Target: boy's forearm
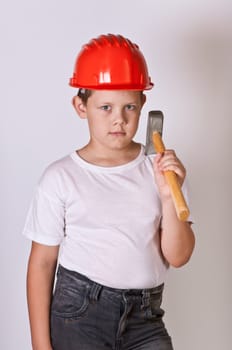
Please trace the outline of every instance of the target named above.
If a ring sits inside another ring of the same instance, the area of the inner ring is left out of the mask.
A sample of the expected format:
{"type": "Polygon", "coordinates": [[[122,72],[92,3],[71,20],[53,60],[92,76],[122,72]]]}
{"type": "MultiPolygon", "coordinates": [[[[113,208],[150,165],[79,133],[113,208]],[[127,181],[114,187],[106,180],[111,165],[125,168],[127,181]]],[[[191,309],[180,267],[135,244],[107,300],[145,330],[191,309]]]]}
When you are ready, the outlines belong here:
{"type": "Polygon", "coordinates": [[[29,315],[31,331],[32,344],[33,350],[52,350],[50,338],[50,310],[52,293],[56,266],[56,263],[54,262],[50,264],[43,264],[36,261],[31,257],[29,261],[27,279],[27,294],[29,315]]]}
{"type": "Polygon", "coordinates": [[[162,222],[161,241],[161,246],[162,252],[165,258],[169,263],[171,265],[175,267],[179,267],[187,263],[190,258],[194,248],[195,242],[194,234],[191,228],[191,225],[187,222],[183,222],[179,220],[176,214],[175,208],[171,198],[162,202],[162,206],[163,214],[162,222]]]}

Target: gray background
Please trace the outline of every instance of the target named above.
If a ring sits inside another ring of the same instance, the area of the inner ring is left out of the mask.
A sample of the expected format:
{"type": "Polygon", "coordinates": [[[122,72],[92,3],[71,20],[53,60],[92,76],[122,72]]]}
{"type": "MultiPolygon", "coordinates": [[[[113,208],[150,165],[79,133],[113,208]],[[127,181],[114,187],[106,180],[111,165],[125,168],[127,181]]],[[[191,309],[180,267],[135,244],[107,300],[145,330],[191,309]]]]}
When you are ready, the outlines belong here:
{"type": "Polygon", "coordinates": [[[75,58],[83,43],[101,33],[121,33],[139,44],[147,60],[152,78],[156,84],[155,88],[147,94],[147,104],[143,111],[140,126],[136,139],[144,143],[148,110],[161,109],[165,114],[164,137],[167,146],[175,149],[187,167],[192,193],[192,210],[195,220],[194,228],[197,238],[196,248],[190,264],[180,269],[171,269],[168,279],[164,299],[164,306],[167,310],[165,320],[173,339],[176,350],[230,350],[232,341],[231,330],[231,246],[232,242],[229,217],[231,210],[231,142],[229,138],[231,133],[232,101],[231,87],[232,77],[232,1],[176,0],[112,1],[44,0],[36,1],[30,0],[10,1],[0,3],[0,27],[1,62],[0,66],[1,102],[0,132],[1,178],[0,187],[1,239],[0,256],[1,276],[0,299],[1,320],[0,333],[0,348],[4,350],[31,349],[26,305],[25,286],[26,267],[30,243],[21,236],[22,229],[32,193],[41,173],[49,163],[83,145],[88,139],[87,125],[77,118],[71,105],[71,99],[75,91],[67,85],[72,71],[75,58]]]}

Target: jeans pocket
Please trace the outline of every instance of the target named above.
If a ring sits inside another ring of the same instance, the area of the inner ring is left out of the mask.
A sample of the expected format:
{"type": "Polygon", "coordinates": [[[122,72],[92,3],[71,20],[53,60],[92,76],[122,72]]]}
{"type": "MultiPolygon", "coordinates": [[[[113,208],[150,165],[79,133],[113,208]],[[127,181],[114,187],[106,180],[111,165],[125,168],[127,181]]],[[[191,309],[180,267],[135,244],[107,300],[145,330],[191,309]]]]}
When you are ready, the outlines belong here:
{"type": "Polygon", "coordinates": [[[89,304],[89,287],[85,284],[79,284],[74,288],[65,284],[59,283],[55,291],[52,302],[51,311],[52,315],[55,316],[60,317],[64,319],[74,320],[84,316],[89,304]]]}
{"type": "Polygon", "coordinates": [[[150,295],[149,302],[147,308],[145,312],[145,318],[148,320],[152,321],[156,321],[162,319],[163,315],[164,315],[164,311],[161,307],[162,299],[162,293],[151,293],[150,295]]]}

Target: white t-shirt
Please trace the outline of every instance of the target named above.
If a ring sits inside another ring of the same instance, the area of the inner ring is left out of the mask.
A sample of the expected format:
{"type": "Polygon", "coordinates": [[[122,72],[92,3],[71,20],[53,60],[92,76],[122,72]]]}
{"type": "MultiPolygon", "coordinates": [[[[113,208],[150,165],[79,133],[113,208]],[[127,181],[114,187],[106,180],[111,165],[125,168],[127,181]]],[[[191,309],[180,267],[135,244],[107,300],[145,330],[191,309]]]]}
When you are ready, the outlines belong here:
{"type": "MultiPolygon", "coordinates": [[[[38,184],[27,218],[23,234],[31,240],[46,245],[61,245],[59,263],[68,269],[76,271],[101,284],[116,288],[148,288],[156,286],[164,282],[168,266],[164,260],[160,251],[160,241],[159,230],[161,218],[161,205],[154,177],[152,162],[154,156],[145,156],[143,145],[140,154],[132,161],[124,165],[112,167],[102,167],[91,164],[85,161],[75,152],[51,164],[45,171],[38,184]]],[[[187,199],[185,183],[182,189],[187,199]]]]}

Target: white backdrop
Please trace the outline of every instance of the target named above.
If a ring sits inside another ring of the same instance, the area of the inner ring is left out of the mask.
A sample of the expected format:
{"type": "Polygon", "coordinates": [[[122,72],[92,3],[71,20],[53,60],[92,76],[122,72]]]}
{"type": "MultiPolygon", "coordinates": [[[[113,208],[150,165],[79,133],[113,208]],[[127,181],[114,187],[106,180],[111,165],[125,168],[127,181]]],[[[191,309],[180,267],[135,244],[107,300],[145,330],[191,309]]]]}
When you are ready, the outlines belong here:
{"type": "Polygon", "coordinates": [[[230,213],[231,145],[230,139],[232,110],[231,84],[232,80],[232,1],[172,0],[116,1],[100,0],[96,1],[62,0],[9,0],[0,4],[1,90],[0,142],[1,168],[1,230],[0,263],[1,269],[0,306],[1,313],[0,338],[0,350],[31,349],[26,305],[25,284],[26,266],[30,245],[21,235],[26,213],[36,183],[44,168],[50,163],[84,144],[88,138],[86,123],[76,117],[70,102],[75,91],[67,85],[72,71],[75,58],[83,43],[102,33],[121,33],[140,45],[147,60],[150,73],[157,86],[147,94],[147,104],[143,111],[137,140],[144,142],[148,110],[161,109],[165,114],[164,137],[167,146],[175,149],[186,165],[192,190],[192,209],[195,219],[194,229],[197,237],[196,249],[192,259],[188,265],[178,270],[172,269],[169,276],[164,297],[165,320],[177,350],[230,350],[232,341],[232,315],[231,250],[232,239],[229,217],[230,213]]]}

